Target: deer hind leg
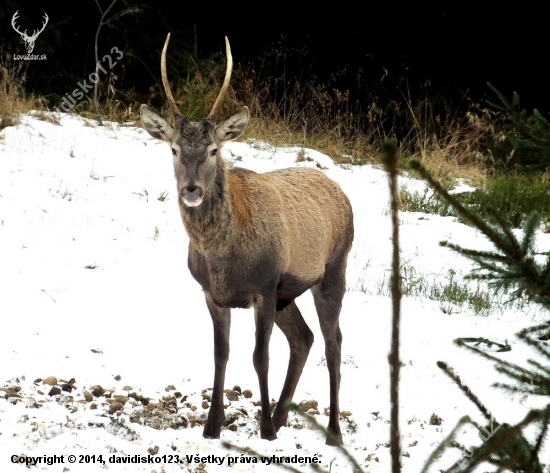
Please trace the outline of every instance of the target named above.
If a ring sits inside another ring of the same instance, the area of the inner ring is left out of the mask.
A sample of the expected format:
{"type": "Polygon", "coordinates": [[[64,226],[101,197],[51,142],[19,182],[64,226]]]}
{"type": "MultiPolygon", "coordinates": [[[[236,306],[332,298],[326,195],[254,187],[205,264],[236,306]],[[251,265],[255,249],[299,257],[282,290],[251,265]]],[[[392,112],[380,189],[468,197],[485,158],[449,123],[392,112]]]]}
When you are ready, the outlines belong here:
{"type": "Polygon", "coordinates": [[[258,376],[261,400],[260,436],[262,439],[273,440],[277,438],[271,415],[268,385],[269,355],[269,343],[274,323],[275,317],[276,298],[272,297],[258,296],[255,305],[255,322],[256,326],[255,341],[255,349],[253,355],[253,359],[254,367],[258,376]]]}
{"type": "Polygon", "coordinates": [[[313,334],[307,325],[294,301],[282,311],[276,312],[275,322],[285,335],[288,341],[290,349],[290,356],[286,378],[281,394],[273,415],[273,422],[276,432],[282,426],[287,426],[288,411],[285,407],[287,403],[292,401],[296,387],[301,375],[314,339],[313,334]]]}
{"type": "Polygon", "coordinates": [[[221,426],[225,419],[223,400],[224,383],[226,367],[229,356],[229,342],[231,315],[229,309],[218,307],[214,302],[209,292],[205,291],[206,302],[213,322],[214,334],[214,348],[215,370],[213,390],[210,409],[203,433],[203,437],[208,438],[219,438],[221,426]]]}
{"type": "Polygon", "coordinates": [[[325,355],[329,373],[330,387],[330,413],[326,443],[330,445],[342,445],[342,437],[339,422],[339,400],[341,352],[342,335],[339,325],[339,316],[345,291],[345,271],[346,261],[345,259],[336,267],[327,267],[322,281],[312,288],[315,306],[319,317],[321,330],[325,341],[325,355]]]}

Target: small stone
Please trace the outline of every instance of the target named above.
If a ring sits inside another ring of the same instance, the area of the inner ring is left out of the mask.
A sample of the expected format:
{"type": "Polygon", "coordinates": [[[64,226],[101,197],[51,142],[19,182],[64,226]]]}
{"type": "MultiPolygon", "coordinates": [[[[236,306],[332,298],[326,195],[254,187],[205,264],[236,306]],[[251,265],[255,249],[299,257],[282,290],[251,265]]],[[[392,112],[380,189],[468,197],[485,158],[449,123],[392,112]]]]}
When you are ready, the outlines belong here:
{"type": "Polygon", "coordinates": [[[84,397],[86,402],[91,402],[93,400],[93,396],[89,391],[85,390],[83,391],[83,395],[84,397]]]}
{"type": "Polygon", "coordinates": [[[131,391],[134,389],[130,386],[127,385],[123,387],[122,390],[125,391],[131,391]]]}
{"type": "Polygon", "coordinates": [[[209,408],[209,404],[208,401],[204,400],[202,402],[202,407],[203,409],[207,409],[209,408]]]}
{"type": "Polygon", "coordinates": [[[165,389],[166,392],[175,391],[176,389],[174,385],[168,385],[165,389]]]}
{"type": "Polygon", "coordinates": [[[103,388],[99,385],[93,385],[90,390],[91,392],[96,398],[101,396],[105,393],[105,389],[103,388]]]}
{"type": "Polygon", "coordinates": [[[202,398],[207,401],[211,401],[211,394],[207,392],[203,392],[202,394],[202,398]]]}
{"type": "Polygon", "coordinates": [[[228,427],[228,429],[234,432],[237,432],[238,428],[236,424],[230,424],[228,427]]]}
{"type": "Polygon", "coordinates": [[[233,391],[238,392],[236,393],[242,394],[242,392],[240,386],[236,385],[233,387],[233,391]]]}
{"type": "Polygon", "coordinates": [[[242,392],[242,393],[245,398],[250,399],[252,396],[253,395],[251,390],[247,389],[242,392]]]}
{"type": "Polygon", "coordinates": [[[241,416],[242,418],[242,413],[238,411],[233,411],[235,412],[228,413],[223,423],[223,425],[227,427],[235,423],[241,416]]]}
{"type": "Polygon", "coordinates": [[[105,391],[104,396],[106,398],[111,398],[113,393],[115,392],[111,389],[105,391]]]}
{"type": "Polygon", "coordinates": [[[345,417],[346,418],[352,416],[352,413],[349,411],[341,411],[340,414],[341,417],[345,417]]]}
{"type": "Polygon", "coordinates": [[[116,413],[118,411],[123,409],[123,405],[121,403],[114,401],[116,402],[112,402],[109,407],[109,413],[112,414],[116,413]]]}
{"type": "Polygon", "coordinates": [[[443,421],[443,419],[438,416],[434,413],[433,413],[430,418],[430,420],[429,424],[431,425],[435,425],[440,426],[443,421]]]}
{"type": "Polygon", "coordinates": [[[330,408],[324,408],[324,415],[326,416],[330,416],[330,408]]]}
{"type": "Polygon", "coordinates": [[[34,383],[32,384],[39,385],[43,380],[42,378],[38,378],[32,382],[34,383]]]}
{"type": "Polygon", "coordinates": [[[113,398],[115,401],[120,403],[123,405],[127,403],[128,402],[128,398],[127,396],[119,395],[114,395],[113,398]]]}
{"type": "Polygon", "coordinates": [[[148,452],[150,455],[154,455],[158,454],[159,448],[158,446],[154,446],[156,447],[152,447],[148,448],[148,452]]]}
{"type": "Polygon", "coordinates": [[[237,392],[233,390],[226,389],[224,392],[226,396],[229,401],[237,401],[239,400],[239,396],[237,392]]]}
{"type": "Polygon", "coordinates": [[[41,395],[44,395],[44,392],[40,390],[37,390],[37,393],[41,395]]]}
{"type": "Polygon", "coordinates": [[[48,377],[43,380],[43,384],[53,386],[57,385],[57,378],[52,376],[48,377]]]}
{"type": "Polygon", "coordinates": [[[121,376],[119,375],[115,375],[114,378],[115,381],[119,381],[121,380],[121,376]]]}
{"type": "Polygon", "coordinates": [[[51,389],[48,393],[49,396],[52,396],[61,394],[61,389],[55,386],[51,388],[51,389]]]}
{"type": "Polygon", "coordinates": [[[134,411],[130,416],[130,422],[132,423],[136,423],[140,424],[141,422],[141,416],[139,412],[134,411]]]}
{"type": "Polygon", "coordinates": [[[72,388],[73,389],[71,385],[67,383],[63,384],[61,386],[62,391],[67,392],[72,392],[72,388]]]}
{"type": "Polygon", "coordinates": [[[177,399],[181,398],[182,397],[182,393],[177,391],[174,393],[174,397],[177,399]]]}
{"type": "Polygon", "coordinates": [[[309,409],[307,412],[307,414],[312,415],[318,415],[320,414],[318,410],[316,409],[309,409]]]}
{"type": "Polygon", "coordinates": [[[190,408],[194,413],[197,409],[198,408],[194,405],[193,404],[190,408]]]}
{"type": "Polygon", "coordinates": [[[311,409],[315,409],[316,410],[318,409],[318,405],[317,401],[313,400],[307,400],[299,403],[299,406],[302,410],[307,412],[308,411],[311,409]]]}
{"type": "Polygon", "coordinates": [[[99,349],[91,349],[92,353],[98,354],[102,354],[103,352],[99,349]]]}

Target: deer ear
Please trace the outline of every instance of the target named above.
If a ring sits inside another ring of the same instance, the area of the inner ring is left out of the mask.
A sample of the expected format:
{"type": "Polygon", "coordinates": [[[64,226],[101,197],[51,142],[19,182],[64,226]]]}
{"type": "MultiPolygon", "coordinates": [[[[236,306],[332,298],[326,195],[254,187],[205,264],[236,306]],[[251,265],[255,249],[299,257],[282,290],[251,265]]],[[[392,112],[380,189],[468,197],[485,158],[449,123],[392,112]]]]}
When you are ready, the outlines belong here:
{"type": "Polygon", "coordinates": [[[228,141],[234,140],[241,136],[245,129],[249,120],[249,109],[245,105],[242,109],[231,115],[216,127],[216,135],[222,144],[228,141]]]}
{"type": "Polygon", "coordinates": [[[157,139],[170,143],[172,142],[174,134],[174,127],[163,117],[144,104],[140,108],[141,119],[146,129],[151,136],[157,139]]]}

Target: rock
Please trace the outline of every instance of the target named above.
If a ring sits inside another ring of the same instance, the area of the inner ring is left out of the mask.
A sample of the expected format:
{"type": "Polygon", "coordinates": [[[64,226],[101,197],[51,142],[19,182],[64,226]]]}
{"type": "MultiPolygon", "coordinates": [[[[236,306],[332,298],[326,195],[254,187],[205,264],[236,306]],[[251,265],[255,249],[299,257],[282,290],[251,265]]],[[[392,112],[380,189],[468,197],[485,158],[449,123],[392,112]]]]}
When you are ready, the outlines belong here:
{"type": "Polygon", "coordinates": [[[211,394],[207,392],[204,392],[201,394],[203,399],[210,402],[211,400],[211,394]]]}
{"type": "Polygon", "coordinates": [[[99,385],[93,385],[90,390],[91,392],[96,398],[101,396],[105,393],[105,389],[103,388],[99,385]]]}
{"type": "Polygon", "coordinates": [[[207,409],[209,408],[209,404],[208,401],[204,400],[202,402],[202,407],[203,409],[207,409]]]}
{"type": "Polygon", "coordinates": [[[158,454],[159,448],[158,446],[153,446],[155,447],[150,447],[148,448],[148,452],[150,455],[154,455],[158,454]]]}
{"type": "Polygon", "coordinates": [[[157,418],[147,418],[145,421],[145,425],[152,428],[156,430],[161,430],[162,424],[162,423],[161,419],[157,418]]]}
{"type": "Polygon", "coordinates": [[[43,384],[53,386],[57,385],[57,378],[52,376],[48,377],[43,380],[43,384]]]}
{"type": "Polygon", "coordinates": [[[239,396],[237,392],[233,390],[226,389],[224,392],[226,396],[229,401],[237,401],[239,400],[239,396]]]}
{"type": "Polygon", "coordinates": [[[168,385],[165,389],[166,392],[175,391],[176,389],[174,385],[168,385]]]}
{"type": "Polygon", "coordinates": [[[67,383],[63,384],[61,386],[62,391],[67,392],[72,392],[72,388],[73,389],[71,385],[67,383]]]}
{"type": "Polygon", "coordinates": [[[229,426],[239,419],[242,415],[243,414],[238,411],[233,411],[235,412],[228,413],[223,423],[223,425],[227,427],[229,426]]]}
{"type": "Polygon", "coordinates": [[[304,411],[308,412],[311,408],[312,409],[318,410],[318,405],[317,401],[313,400],[306,400],[299,403],[299,407],[304,411]]]}
{"type": "Polygon", "coordinates": [[[84,398],[86,402],[91,402],[93,400],[93,396],[89,391],[85,390],[84,389],[83,394],[84,398]]]}
{"type": "Polygon", "coordinates": [[[316,409],[309,409],[307,412],[307,414],[312,415],[318,415],[320,414],[318,410],[316,409]]]}
{"type": "Polygon", "coordinates": [[[181,392],[176,391],[174,394],[175,398],[178,399],[182,398],[182,396],[183,396],[181,392]]]}
{"type": "Polygon", "coordinates": [[[141,424],[141,416],[140,412],[138,412],[134,411],[130,416],[130,422],[132,423],[136,423],[141,424]]]}
{"type": "Polygon", "coordinates": [[[42,378],[38,378],[32,382],[34,383],[32,384],[39,385],[43,380],[42,378]]]}
{"type": "Polygon", "coordinates": [[[126,385],[121,389],[124,391],[131,391],[134,389],[130,386],[126,385]]]}
{"type": "Polygon", "coordinates": [[[228,427],[228,429],[234,432],[237,432],[238,428],[236,424],[230,424],[228,427]]]}
{"type": "Polygon", "coordinates": [[[242,394],[245,398],[250,399],[252,396],[253,395],[251,390],[247,389],[243,391],[242,394]]]}
{"type": "Polygon", "coordinates": [[[326,416],[330,416],[330,408],[324,408],[324,415],[326,416]]]}
{"type": "Polygon", "coordinates": [[[124,405],[128,402],[128,398],[127,396],[119,395],[114,395],[113,398],[115,401],[120,403],[123,405],[124,405]]]}
{"type": "Polygon", "coordinates": [[[341,417],[345,417],[346,418],[352,416],[352,413],[349,411],[341,411],[340,414],[341,417]]]}
{"type": "Polygon", "coordinates": [[[240,386],[237,385],[233,387],[233,391],[238,392],[236,393],[242,394],[242,392],[240,386]]]}
{"type": "Polygon", "coordinates": [[[121,376],[119,375],[115,375],[114,378],[115,381],[119,381],[121,380],[121,376]]]}
{"type": "Polygon", "coordinates": [[[55,386],[53,387],[52,387],[48,393],[49,396],[52,396],[61,394],[61,389],[55,386]]]}
{"type": "Polygon", "coordinates": [[[123,409],[123,405],[119,402],[115,402],[117,401],[113,402],[112,402],[109,407],[109,413],[112,414],[116,413],[118,411],[123,409]]]}
{"type": "Polygon", "coordinates": [[[443,419],[438,416],[434,413],[433,413],[430,418],[429,426],[430,425],[435,425],[440,426],[443,421],[443,419]]]}

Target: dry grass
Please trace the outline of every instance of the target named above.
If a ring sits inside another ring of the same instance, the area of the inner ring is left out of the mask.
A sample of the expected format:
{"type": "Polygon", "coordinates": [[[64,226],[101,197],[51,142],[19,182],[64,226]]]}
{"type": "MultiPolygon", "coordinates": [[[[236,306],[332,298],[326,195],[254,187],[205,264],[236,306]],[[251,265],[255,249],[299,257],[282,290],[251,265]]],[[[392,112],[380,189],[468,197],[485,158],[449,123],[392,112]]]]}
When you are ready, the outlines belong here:
{"type": "MultiPolygon", "coordinates": [[[[448,110],[435,112],[428,99],[414,106],[411,100],[404,97],[401,104],[392,103],[390,107],[381,108],[375,98],[369,103],[353,100],[349,91],[341,91],[315,80],[296,77],[292,80],[269,76],[260,78],[252,68],[236,65],[233,72],[232,85],[218,112],[219,117],[225,116],[245,104],[250,107],[252,118],[244,136],[269,142],[277,146],[291,145],[316,149],[332,157],[336,163],[360,164],[377,162],[378,146],[381,141],[388,138],[396,140],[402,159],[417,158],[439,181],[448,182],[457,177],[471,179],[474,184],[483,183],[491,158],[486,143],[494,134],[495,114],[472,104],[468,113],[453,113],[448,110]]],[[[197,67],[185,77],[178,77],[176,70],[169,71],[173,94],[181,112],[192,120],[199,120],[206,116],[218,93],[224,75],[225,61],[214,58],[197,67]]],[[[122,122],[139,121],[139,104],[146,102],[161,109],[167,118],[173,118],[161,87],[157,84],[141,95],[132,89],[124,92],[116,89],[116,81],[109,75],[100,86],[100,108],[103,120],[122,122]]],[[[0,128],[14,124],[19,113],[35,109],[44,110],[43,101],[24,94],[25,61],[15,62],[7,55],[0,57],[0,128]]],[[[89,119],[97,119],[91,95],[72,107],[71,112],[89,119]]],[[[50,104],[59,105],[62,95],[56,99],[50,96],[50,104]]]]}
{"type": "Polygon", "coordinates": [[[13,61],[11,55],[0,50],[0,130],[7,126],[11,126],[17,123],[19,115],[26,112],[43,108],[42,101],[33,96],[29,96],[25,94],[24,85],[26,77],[26,70],[28,63],[24,61],[13,61]]]}

